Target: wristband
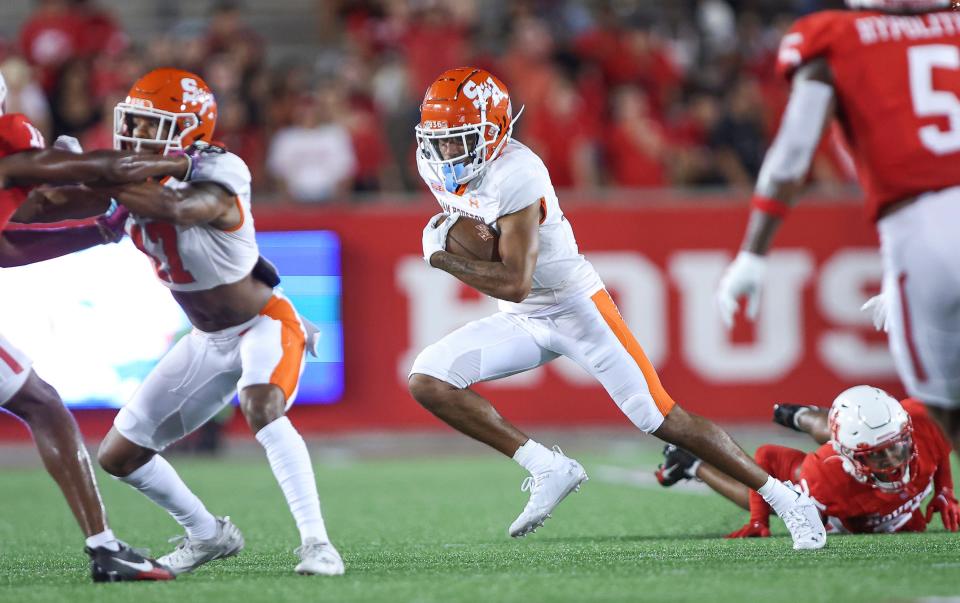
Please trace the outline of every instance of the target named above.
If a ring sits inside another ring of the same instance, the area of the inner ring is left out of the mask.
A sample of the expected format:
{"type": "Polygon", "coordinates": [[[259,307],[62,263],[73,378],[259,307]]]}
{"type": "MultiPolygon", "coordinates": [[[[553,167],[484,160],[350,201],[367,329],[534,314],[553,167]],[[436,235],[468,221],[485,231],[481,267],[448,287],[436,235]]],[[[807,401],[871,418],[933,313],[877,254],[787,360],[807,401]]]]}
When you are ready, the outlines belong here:
{"type": "Polygon", "coordinates": [[[756,194],[754,194],[751,200],[751,207],[758,211],[778,218],[783,219],[787,216],[791,208],[788,204],[775,199],[756,194]]]}

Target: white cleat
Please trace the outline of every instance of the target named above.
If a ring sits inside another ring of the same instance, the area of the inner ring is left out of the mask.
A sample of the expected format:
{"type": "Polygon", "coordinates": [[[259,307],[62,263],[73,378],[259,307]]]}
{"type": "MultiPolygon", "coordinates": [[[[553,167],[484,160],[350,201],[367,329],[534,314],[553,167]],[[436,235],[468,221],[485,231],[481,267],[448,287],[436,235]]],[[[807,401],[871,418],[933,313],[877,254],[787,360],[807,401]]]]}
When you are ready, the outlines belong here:
{"type": "Polygon", "coordinates": [[[823,548],[826,543],[826,531],[819,512],[811,498],[806,494],[801,493],[792,507],[780,516],[792,536],[794,550],[815,550],[823,548]]]}
{"type": "Polygon", "coordinates": [[[294,551],[302,561],[294,568],[297,573],[303,575],[320,575],[329,576],[344,575],[345,567],[339,553],[331,543],[309,539],[294,551]]]}
{"type": "Polygon", "coordinates": [[[554,461],[546,471],[526,477],[521,487],[521,491],[529,491],[530,495],[527,505],[516,520],[510,525],[509,532],[510,537],[522,537],[533,532],[542,525],[556,506],[573,491],[579,491],[580,485],[589,478],[584,469],[578,462],[563,455],[559,447],[554,446],[554,461]]]}
{"type": "Polygon", "coordinates": [[[244,547],[244,539],[242,534],[239,530],[230,520],[229,516],[217,518],[218,533],[214,538],[209,540],[195,540],[185,536],[176,537],[172,541],[180,540],[179,545],[170,553],[156,560],[167,567],[175,575],[190,572],[204,564],[214,560],[228,557],[238,554],[244,547]]]}

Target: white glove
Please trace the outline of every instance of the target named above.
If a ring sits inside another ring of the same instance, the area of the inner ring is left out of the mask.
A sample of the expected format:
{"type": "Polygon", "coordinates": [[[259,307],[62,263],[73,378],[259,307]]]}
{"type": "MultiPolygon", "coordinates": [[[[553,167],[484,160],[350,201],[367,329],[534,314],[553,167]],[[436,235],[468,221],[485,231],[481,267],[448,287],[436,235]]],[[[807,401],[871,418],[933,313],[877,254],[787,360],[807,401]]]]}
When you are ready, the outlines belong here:
{"type": "Polygon", "coordinates": [[[860,307],[861,311],[867,312],[871,312],[872,321],[877,331],[889,332],[888,313],[888,309],[886,299],[882,291],[881,293],[871,298],[860,307]]]}
{"type": "Polygon", "coordinates": [[[53,148],[78,154],[83,152],[82,147],[77,138],[66,135],[62,135],[57,138],[53,144],[53,148]]]}
{"type": "Polygon", "coordinates": [[[729,329],[733,326],[734,318],[739,306],[739,300],[742,296],[747,298],[746,316],[752,321],[758,314],[761,289],[766,269],[766,257],[745,251],[740,251],[735,259],[727,269],[720,282],[717,293],[717,300],[722,321],[729,329]]]}
{"type": "Polygon", "coordinates": [[[447,237],[450,230],[459,218],[459,214],[455,214],[451,215],[441,212],[431,218],[424,229],[422,237],[423,257],[427,264],[430,265],[430,258],[436,252],[445,250],[447,237]],[[437,225],[441,218],[445,218],[442,224],[437,225]]]}

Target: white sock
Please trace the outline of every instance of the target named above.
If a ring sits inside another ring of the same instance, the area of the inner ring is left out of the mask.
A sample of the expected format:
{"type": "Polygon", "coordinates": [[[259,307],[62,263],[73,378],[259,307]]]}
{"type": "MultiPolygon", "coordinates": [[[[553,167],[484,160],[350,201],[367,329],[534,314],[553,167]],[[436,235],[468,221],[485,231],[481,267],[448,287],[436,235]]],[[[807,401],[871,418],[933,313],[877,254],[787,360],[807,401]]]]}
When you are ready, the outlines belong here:
{"type": "Polygon", "coordinates": [[[514,453],[513,459],[524,468],[532,474],[534,474],[545,471],[552,463],[554,459],[554,452],[531,439],[530,439],[514,453]]]}
{"type": "Polygon", "coordinates": [[[184,528],[191,539],[200,540],[209,540],[216,537],[218,528],[216,519],[205,507],[202,502],[185,484],[171,465],[161,455],[154,455],[151,460],[127,476],[118,478],[134,487],[155,503],[163,508],[184,528]]]}
{"type": "Polygon", "coordinates": [[[330,542],[321,512],[315,477],[308,450],[302,437],[293,426],[285,415],[261,429],[255,436],[264,448],[271,468],[282,490],[300,533],[302,543],[310,538],[325,542],[330,542]]]}
{"type": "Polygon", "coordinates": [[[769,476],[767,482],[760,488],[757,491],[762,497],[772,508],[779,515],[790,509],[799,497],[799,494],[781,481],[769,476]]]}
{"type": "Polygon", "coordinates": [[[113,551],[117,551],[120,549],[120,545],[111,529],[107,528],[102,532],[88,537],[85,542],[86,546],[92,549],[103,547],[113,551]]]}

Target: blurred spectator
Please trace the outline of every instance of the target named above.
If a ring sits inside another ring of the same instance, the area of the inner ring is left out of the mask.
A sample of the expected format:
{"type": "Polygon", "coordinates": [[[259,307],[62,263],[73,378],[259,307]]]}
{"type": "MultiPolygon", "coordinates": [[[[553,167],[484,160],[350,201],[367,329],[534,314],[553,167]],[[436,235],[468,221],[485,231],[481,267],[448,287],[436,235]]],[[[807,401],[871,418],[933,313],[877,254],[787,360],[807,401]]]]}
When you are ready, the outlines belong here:
{"type": "Polygon", "coordinates": [[[630,187],[662,187],[668,183],[664,165],[669,159],[669,150],[662,126],[649,116],[649,105],[645,94],[636,86],[622,87],[615,92],[613,100],[613,123],[607,135],[605,153],[612,182],[615,186],[630,187]]]}
{"type": "Polygon", "coordinates": [[[16,56],[12,56],[0,63],[0,69],[5,79],[7,87],[7,93],[5,103],[5,109],[7,113],[23,113],[49,140],[52,133],[49,104],[39,84],[33,79],[30,66],[21,58],[16,56]]]}
{"type": "MultiPolygon", "coordinates": [[[[20,56],[7,57],[2,66],[10,87],[7,109],[23,111],[52,139],[58,134],[80,134],[88,149],[112,146],[112,108],[141,74],[158,66],[174,66],[199,73],[212,87],[222,108],[215,137],[246,159],[259,192],[285,191],[301,200],[352,199],[371,191],[421,191],[414,163],[413,129],[424,90],[442,70],[467,64],[487,68],[500,77],[512,93],[514,112],[527,108],[515,134],[542,155],[558,188],[750,185],[785,104],[789,87],[773,70],[779,40],[798,14],[819,8],[838,8],[843,0],[680,0],[673,2],[590,0],[316,0],[313,14],[304,14],[298,4],[210,0],[206,17],[182,18],[179,3],[134,18],[155,20],[154,35],[144,36],[132,47],[119,24],[92,0],[35,0],[34,10],[18,33],[20,56]],[[318,25],[313,40],[289,40],[274,11],[318,25]],[[304,103],[304,94],[320,78],[328,87],[304,103]]],[[[851,182],[849,158],[835,136],[825,140],[813,165],[812,180],[834,186],[851,182]]]]}
{"type": "Polygon", "coordinates": [[[69,59],[121,52],[127,43],[127,38],[109,15],[85,0],[37,0],[38,7],[20,30],[20,48],[27,60],[40,69],[40,82],[48,93],[55,87],[60,67],[69,59]]]}
{"type": "Polygon", "coordinates": [[[58,135],[63,134],[78,137],[86,130],[94,125],[103,118],[93,93],[90,64],[86,59],[76,58],[68,60],[62,67],[51,96],[53,125],[58,135]]]}
{"type": "Polygon", "coordinates": [[[550,100],[538,109],[523,117],[518,123],[523,124],[523,133],[529,146],[538,154],[548,168],[554,186],[561,188],[583,188],[597,185],[596,154],[594,140],[595,132],[589,128],[589,121],[584,119],[585,106],[573,84],[559,69],[553,69],[547,94],[550,100]]]}
{"type": "Polygon", "coordinates": [[[742,187],[752,186],[759,172],[766,146],[760,93],[756,82],[751,79],[743,78],[736,83],[728,93],[725,100],[725,113],[710,134],[710,148],[716,153],[717,163],[727,184],[742,187]]]}
{"type": "Polygon", "coordinates": [[[342,117],[342,93],[334,84],[318,87],[314,95],[303,99],[296,113],[294,124],[279,131],[272,141],[267,158],[267,168],[285,192],[298,202],[318,202],[342,199],[349,188],[357,163],[349,132],[345,126],[339,121],[342,117]]]}

